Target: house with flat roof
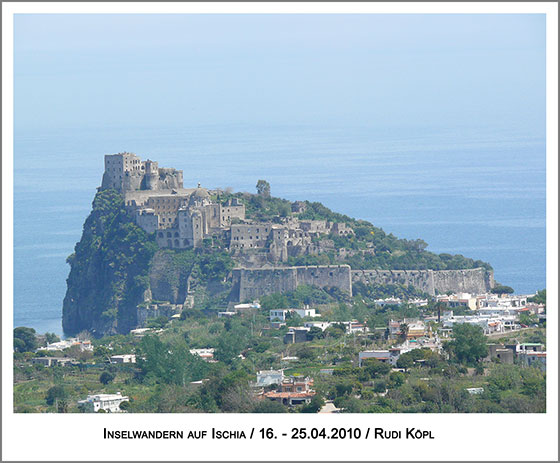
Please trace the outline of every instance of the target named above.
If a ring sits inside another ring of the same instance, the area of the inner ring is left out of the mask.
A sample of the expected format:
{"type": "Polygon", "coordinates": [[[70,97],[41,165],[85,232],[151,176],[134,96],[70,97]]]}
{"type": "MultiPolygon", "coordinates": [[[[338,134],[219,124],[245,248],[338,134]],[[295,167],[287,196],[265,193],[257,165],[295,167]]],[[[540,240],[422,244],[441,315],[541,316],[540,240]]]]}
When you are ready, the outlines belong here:
{"type": "Polygon", "coordinates": [[[74,358],[62,357],[36,357],[31,359],[33,364],[43,365],[48,367],[57,366],[64,366],[72,363],[76,361],[74,358]]]}
{"type": "Polygon", "coordinates": [[[307,335],[310,329],[306,327],[290,327],[288,332],[284,335],[283,342],[286,344],[291,344],[305,342],[309,339],[307,335]]]}
{"type": "Polygon", "coordinates": [[[114,355],[110,357],[110,362],[115,364],[132,363],[136,363],[136,355],[134,354],[122,354],[120,355],[114,355]]]}
{"type": "Polygon", "coordinates": [[[87,399],[78,401],[78,406],[86,412],[92,413],[100,411],[98,410],[103,410],[109,413],[117,413],[122,412],[120,405],[122,402],[129,401],[128,396],[122,396],[120,392],[115,393],[117,394],[102,394],[88,395],[87,399]]]}

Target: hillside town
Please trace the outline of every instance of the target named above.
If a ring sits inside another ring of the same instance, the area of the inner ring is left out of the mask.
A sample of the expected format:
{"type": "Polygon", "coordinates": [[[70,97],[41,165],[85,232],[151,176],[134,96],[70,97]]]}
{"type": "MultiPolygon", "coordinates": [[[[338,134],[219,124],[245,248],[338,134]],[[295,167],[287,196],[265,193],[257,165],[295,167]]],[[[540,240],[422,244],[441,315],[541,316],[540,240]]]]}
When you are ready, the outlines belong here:
{"type": "MultiPolygon", "coordinates": [[[[546,371],[546,306],[541,293],[534,295],[456,293],[408,300],[393,297],[375,300],[375,310],[388,312],[387,323],[381,324],[376,319],[357,317],[342,318],[341,313],[329,305],[311,304],[290,308],[269,308],[269,299],[236,305],[215,315],[215,322],[181,316],[161,317],[148,323],[149,327],[133,330],[124,337],[90,340],[85,332],[76,338],[46,342],[16,360],[16,377],[62,375],[69,378],[77,374],[99,375],[98,386],[88,384],[76,390],[88,390],[87,396],[56,400],[45,410],[116,413],[141,410],[138,403],[142,401],[133,379],[142,376],[155,353],[144,345],[148,339],[152,343],[178,333],[190,338],[194,326],[219,325],[227,335],[234,323],[250,327],[249,342],[233,359],[224,357],[224,346],[217,338],[202,347],[201,338],[197,346],[184,351],[184,363],[206,372],[208,377],[190,376],[189,389],[193,395],[208,386],[214,380],[209,371],[234,364],[243,371],[243,396],[253,410],[311,411],[321,413],[361,412],[360,404],[363,400],[377,411],[395,392],[395,381],[401,384],[436,381],[441,373],[433,373],[438,368],[444,372],[454,365],[455,376],[446,379],[459,382],[461,391],[468,395],[472,404],[487,398],[493,388],[491,378],[501,368],[515,368],[523,376],[524,369],[534,375],[544,375],[546,371]],[[481,335],[484,349],[466,362],[459,360],[452,346],[458,332],[457,326],[473,326],[481,335]],[[33,365],[33,372],[24,373],[27,364],[33,365]],[[352,384],[351,377],[360,383],[359,388],[352,384]]],[[[16,405],[16,410],[28,406],[16,405]]]]}
{"type": "Polygon", "coordinates": [[[105,156],[105,171],[82,236],[68,262],[71,267],[63,310],[63,328],[69,336],[62,340],[53,333],[37,334],[32,328],[18,327],[14,330],[14,409],[18,412],[234,412],[238,413],[475,412],[544,412],[546,408],[546,290],[523,295],[495,281],[491,265],[459,255],[430,253],[422,240],[401,240],[368,222],[334,213],[321,204],[272,198],[268,181],[258,180],[256,194],[183,187],[183,172],[126,152],[105,156]]]}

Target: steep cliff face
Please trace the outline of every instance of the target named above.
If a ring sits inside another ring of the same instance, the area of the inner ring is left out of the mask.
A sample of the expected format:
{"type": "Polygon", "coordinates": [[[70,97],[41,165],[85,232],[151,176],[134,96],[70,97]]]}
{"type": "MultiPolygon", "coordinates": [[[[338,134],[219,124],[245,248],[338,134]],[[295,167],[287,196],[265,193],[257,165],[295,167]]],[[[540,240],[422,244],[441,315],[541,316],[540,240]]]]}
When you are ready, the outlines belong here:
{"type": "Polygon", "coordinates": [[[125,333],[136,326],[136,306],[144,300],[149,287],[149,264],[158,247],[153,239],[131,221],[126,213],[121,196],[113,190],[103,190],[96,194],[91,213],[85,222],[81,239],[77,244],[74,252],[67,260],[71,267],[67,283],[67,290],[63,305],[63,329],[66,334],[73,335],[83,330],[87,330],[98,336],[105,334],[125,333]]]}
{"type": "MultiPolygon", "coordinates": [[[[113,189],[105,189],[96,194],[91,212],[84,225],[83,234],[73,253],[67,260],[71,267],[63,307],[63,328],[66,334],[73,335],[85,329],[97,336],[109,334],[125,333],[138,326],[138,306],[146,307],[145,302],[165,302],[204,309],[224,307],[229,300],[250,300],[270,293],[292,291],[300,285],[337,288],[352,296],[352,282],[362,285],[398,285],[415,288],[429,294],[448,291],[485,292],[492,288],[494,284],[491,267],[487,264],[478,268],[470,267],[480,262],[460,256],[441,255],[437,256],[422,251],[422,246],[398,242],[391,235],[374,244],[381,250],[379,254],[391,255],[391,245],[396,256],[409,256],[403,261],[387,259],[376,262],[361,261],[356,263],[388,267],[392,265],[425,265],[429,256],[433,267],[446,270],[353,270],[346,264],[234,269],[234,257],[227,250],[205,244],[199,248],[181,250],[159,249],[153,237],[138,227],[126,212],[122,196],[113,189]],[[449,269],[460,265],[463,269],[458,270],[449,269]],[[397,244],[403,248],[398,253],[397,244]]],[[[360,234],[372,241],[379,234],[361,222],[355,222],[356,236],[360,234]]],[[[339,238],[339,245],[354,246],[357,238],[339,238]]]]}
{"type": "Polygon", "coordinates": [[[157,301],[167,301],[173,304],[183,304],[189,291],[190,281],[189,281],[192,271],[192,263],[184,265],[178,265],[177,260],[172,251],[166,251],[160,250],[155,255],[150,266],[149,279],[152,298],[157,301]]]}
{"type": "Polygon", "coordinates": [[[188,295],[196,296],[197,302],[203,305],[203,299],[214,297],[221,294],[225,297],[232,285],[226,279],[234,265],[234,261],[226,251],[212,248],[198,248],[178,251],[174,250],[160,250],[156,252],[151,262],[149,270],[149,284],[153,301],[165,301],[175,304],[185,304],[188,295]]]}
{"type": "Polygon", "coordinates": [[[63,329],[66,334],[73,335],[86,329],[96,335],[127,333],[138,326],[137,306],[148,301],[165,301],[174,304],[184,304],[188,294],[196,293],[199,297],[199,302],[230,290],[225,278],[233,267],[233,259],[224,251],[213,249],[203,249],[176,251],[159,249],[153,237],[147,234],[133,222],[126,212],[122,197],[114,190],[101,190],[94,198],[92,211],[85,222],[82,236],[73,253],[67,260],[71,267],[67,283],[67,290],[63,305],[63,329]]]}

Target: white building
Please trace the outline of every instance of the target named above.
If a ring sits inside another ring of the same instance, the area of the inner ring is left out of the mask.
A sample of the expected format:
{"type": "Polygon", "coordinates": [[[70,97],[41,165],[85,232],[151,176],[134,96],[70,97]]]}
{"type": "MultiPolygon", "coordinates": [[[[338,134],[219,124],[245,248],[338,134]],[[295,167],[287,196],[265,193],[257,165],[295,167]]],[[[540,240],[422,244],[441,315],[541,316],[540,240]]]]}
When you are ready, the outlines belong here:
{"type": "Polygon", "coordinates": [[[366,359],[376,359],[385,363],[389,363],[394,366],[397,364],[397,361],[402,354],[409,352],[415,349],[424,348],[429,349],[437,353],[441,352],[442,346],[440,340],[437,338],[427,338],[426,337],[413,340],[407,340],[401,345],[384,350],[372,350],[359,352],[358,362],[360,368],[366,359]]]}
{"type": "Polygon", "coordinates": [[[120,392],[116,394],[104,394],[88,395],[87,399],[78,401],[78,406],[83,408],[86,413],[98,412],[100,409],[110,413],[118,413],[123,411],[119,408],[121,403],[129,400],[128,396],[122,396],[120,392]]]}
{"type": "Polygon", "coordinates": [[[528,296],[522,295],[505,295],[501,296],[493,294],[491,295],[487,295],[479,299],[479,308],[490,307],[506,307],[521,308],[527,306],[527,300],[528,296]]]}
{"type": "Polygon", "coordinates": [[[356,320],[350,320],[352,321],[340,322],[339,323],[345,326],[346,331],[348,334],[359,333],[365,333],[369,331],[368,327],[363,323],[361,323],[356,320]]]}
{"type": "Polygon", "coordinates": [[[275,310],[270,310],[269,317],[270,321],[278,321],[285,322],[286,320],[286,315],[289,311],[286,309],[273,309],[275,310]]]}
{"type": "Polygon", "coordinates": [[[505,306],[499,305],[497,306],[492,306],[480,307],[478,310],[478,314],[484,316],[484,315],[489,316],[497,316],[516,315],[518,314],[519,308],[509,305],[505,306]]]}
{"type": "Polygon", "coordinates": [[[44,347],[41,347],[36,350],[57,351],[61,351],[68,348],[75,346],[79,346],[81,351],[93,351],[93,346],[89,340],[82,341],[76,338],[68,338],[68,339],[53,343],[48,344],[44,347]]]}
{"type": "Polygon", "coordinates": [[[383,307],[387,305],[400,305],[403,301],[399,298],[386,298],[384,299],[380,299],[374,300],[375,304],[381,307],[383,307]]]}
{"type": "Polygon", "coordinates": [[[445,295],[440,295],[436,298],[438,302],[444,303],[447,307],[451,308],[466,307],[472,310],[476,310],[478,306],[479,300],[478,298],[468,293],[457,293],[449,296],[445,295]]]}
{"type": "Polygon", "coordinates": [[[255,301],[251,302],[253,303],[242,303],[234,305],[235,312],[236,311],[240,311],[252,309],[260,309],[261,307],[259,303],[255,301]]]}
{"type": "Polygon", "coordinates": [[[218,312],[218,318],[230,318],[236,315],[238,313],[234,311],[221,311],[223,312],[218,312]]]}
{"type": "Polygon", "coordinates": [[[309,317],[315,318],[320,316],[320,314],[317,314],[315,309],[311,309],[307,306],[303,309],[290,309],[291,312],[296,313],[302,318],[309,317]]]}
{"type": "Polygon", "coordinates": [[[199,356],[201,358],[206,361],[212,361],[214,357],[214,353],[215,349],[213,348],[203,348],[199,349],[190,349],[190,353],[193,355],[199,356]]]}
{"type": "Polygon", "coordinates": [[[467,392],[472,395],[478,395],[483,394],[484,390],[484,388],[480,387],[474,387],[472,388],[466,388],[467,392]]]}
{"type": "Polygon", "coordinates": [[[316,314],[316,310],[307,307],[303,309],[296,308],[294,309],[276,309],[270,310],[269,316],[270,322],[276,321],[285,322],[287,318],[288,314],[296,314],[302,318],[309,317],[313,318],[321,316],[317,312],[316,314]]]}
{"type": "Polygon", "coordinates": [[[408,300],[408,304],[417,307],[424,307],[428,305],[428,300],[426,299],[422,299],[416,298],[418,299],[414,299],[408,300]]]}
{"type": "Polygon", "coordinates": [[[490,315],[470,316],[454,316],[451,312],[451,315],[443,319],[443,328],[451,328],[456,324],[466,323],[480,326],[483,330],[485,334],[499,333],[514,330],[517,326],[517,317],[514,315],[488,316],[490,315]]]}
{"type": "Polygon", "coordinates": [[[256,386],[261,387],[270,386],[268,385],[274,384],[278,385],[281,384],[284,378],[283,370],[264,370],[257,373],[257,377],[256,386]]]}
{"type": "Polygon", "coordinates": [[[121,355],[114,355],[110,357],[110,362],[115,364],[120,363],[136,363],[136,355],[134,354],[123,354],[121,355]]]}
{"type": "Polygon", "coordinates": [[[321,321],[312,321],[310,322],[304,322],[304,327],[311,328],[315,327],[319,328],[323,331],[329,327],[331,326],[331,322],[321,321]]]}

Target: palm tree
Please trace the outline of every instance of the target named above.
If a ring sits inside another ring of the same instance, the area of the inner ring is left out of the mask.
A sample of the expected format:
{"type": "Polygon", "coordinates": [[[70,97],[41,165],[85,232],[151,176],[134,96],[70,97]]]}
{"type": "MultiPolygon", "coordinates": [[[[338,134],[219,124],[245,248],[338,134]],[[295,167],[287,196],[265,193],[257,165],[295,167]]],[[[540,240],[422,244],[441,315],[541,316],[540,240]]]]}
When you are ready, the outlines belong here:
{"type": "Polygon", "coordinates": [[[407,338],[408,330],[408,326],[406,323],[402,323],[401,325],[400,323],[400,334],[399,339],[403,342],[405,342],[407,338]]]}

